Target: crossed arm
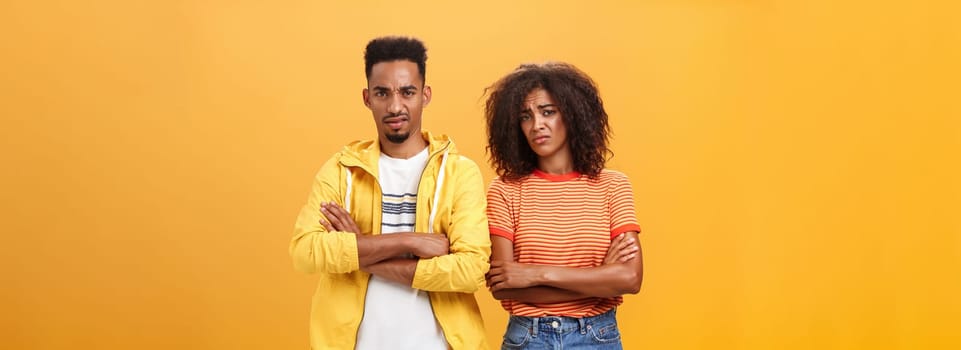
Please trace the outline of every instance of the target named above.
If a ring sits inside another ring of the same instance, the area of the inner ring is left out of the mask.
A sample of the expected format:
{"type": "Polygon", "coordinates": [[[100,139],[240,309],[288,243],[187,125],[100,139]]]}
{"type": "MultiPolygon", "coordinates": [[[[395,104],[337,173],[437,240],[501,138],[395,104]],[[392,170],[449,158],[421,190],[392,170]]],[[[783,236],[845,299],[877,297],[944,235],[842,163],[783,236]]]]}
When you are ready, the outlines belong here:
{"type": "Polygon", "coordinates": [[[346,210],[334,203],[322,203],[320,209],[322,216],[319,222],[329,231],[351,232],[356,235],[359,264],[361,270],[389,280],[407,285],[412,284],[417,264],[419,258],[430,258],[448,254],[450,246],[449,240],[446,236],[438,234],[422,234],[411,232],[404,232],[373,236],[361,234],[359,228],[346,210]]]}
{"type": "Polygon", "coordinates": [[[634,294],[639,291],[643,272],[642,257],[637,232],[626,232],[614,238],[602,264],[591,268],[577,268],[543,265],[523,264],[515,262],[513,256],[513,242],[501,236],[492,236],[492,245],[491,268],[487,276],[487,285],[496,300],[510,299],[525,302],[536,302],[540,303],[569,301],[589,297],[612,297],[630,293],[634,294]]]}

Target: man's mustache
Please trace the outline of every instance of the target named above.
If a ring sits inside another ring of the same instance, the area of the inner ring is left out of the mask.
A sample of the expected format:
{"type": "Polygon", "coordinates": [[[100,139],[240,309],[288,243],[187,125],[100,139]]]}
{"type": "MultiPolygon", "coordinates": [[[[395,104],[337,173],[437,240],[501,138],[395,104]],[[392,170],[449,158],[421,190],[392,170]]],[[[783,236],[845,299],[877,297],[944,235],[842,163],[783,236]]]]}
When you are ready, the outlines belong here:
{"type": "Polygon", "coordinates": [[[409,115],[406,113],[391,113],[383,117],[382,118],[382,122],[387,122],[388,119],[404,116],[405,117],[409,115]]]}

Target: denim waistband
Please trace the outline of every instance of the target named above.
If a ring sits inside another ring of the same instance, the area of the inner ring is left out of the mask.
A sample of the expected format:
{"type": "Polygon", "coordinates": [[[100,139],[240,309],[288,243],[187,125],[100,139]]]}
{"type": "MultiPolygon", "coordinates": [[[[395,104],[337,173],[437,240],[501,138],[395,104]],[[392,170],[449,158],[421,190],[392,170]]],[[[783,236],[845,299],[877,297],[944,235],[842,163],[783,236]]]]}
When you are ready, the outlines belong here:
{"type": "Polygon", "coordinates": [[[521,325],[531,330],[532,336],[536,337],[539,332],[567,333],[576,331],[585,334],[595,324],[616,322],[616,309],[612,309],[599,315],[580,318],[560,316],[531,317],[510,315],[509,322],[521,325]]]}

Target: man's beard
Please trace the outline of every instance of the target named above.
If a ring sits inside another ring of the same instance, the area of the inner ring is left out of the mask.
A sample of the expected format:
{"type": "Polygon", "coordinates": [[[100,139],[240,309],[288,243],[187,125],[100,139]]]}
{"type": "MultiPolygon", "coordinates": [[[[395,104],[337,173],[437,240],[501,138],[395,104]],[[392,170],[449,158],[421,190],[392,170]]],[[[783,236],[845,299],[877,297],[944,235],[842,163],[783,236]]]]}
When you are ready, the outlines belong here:
{"type": "Polygon", "coordinates": [[[410,136],[410,132],[405,132],[407,133],[402,133],[398,134],[388,133],[386,136],[387,140],[395,144],[400,144],[406,141],[410,136]]]}

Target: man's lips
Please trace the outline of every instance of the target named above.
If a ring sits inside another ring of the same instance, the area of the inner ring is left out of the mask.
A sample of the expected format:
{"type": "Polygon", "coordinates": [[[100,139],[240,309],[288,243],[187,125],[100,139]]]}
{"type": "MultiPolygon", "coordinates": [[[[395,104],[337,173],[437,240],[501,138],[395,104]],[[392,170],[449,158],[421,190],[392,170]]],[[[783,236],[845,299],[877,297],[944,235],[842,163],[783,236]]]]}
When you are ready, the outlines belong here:
{"type": "Polygon", "coordinates": [[[389,128],[396,129],[400,128],[404,123],[408,121],[408,117],[394,117],[392,118],[385,118],[383,121],[389,128]]]}

